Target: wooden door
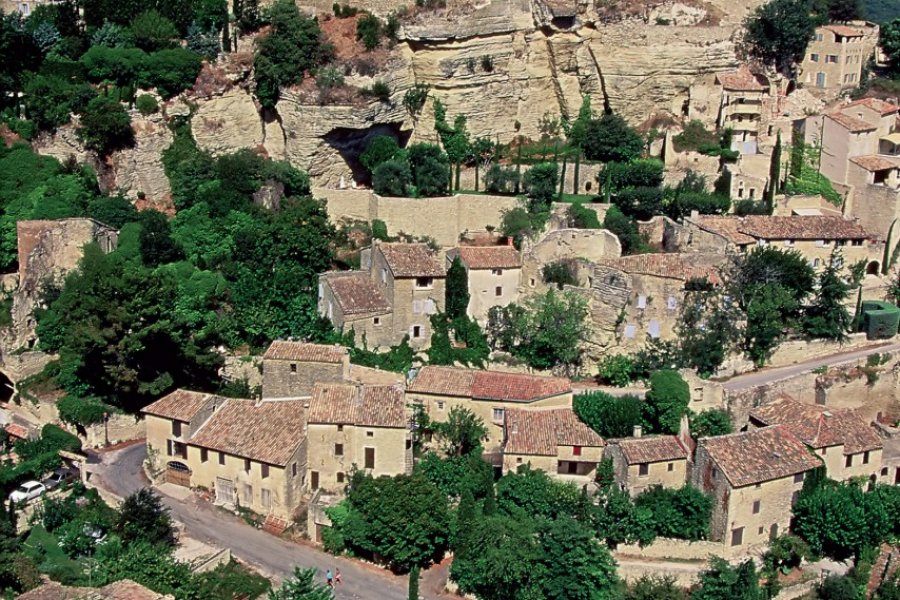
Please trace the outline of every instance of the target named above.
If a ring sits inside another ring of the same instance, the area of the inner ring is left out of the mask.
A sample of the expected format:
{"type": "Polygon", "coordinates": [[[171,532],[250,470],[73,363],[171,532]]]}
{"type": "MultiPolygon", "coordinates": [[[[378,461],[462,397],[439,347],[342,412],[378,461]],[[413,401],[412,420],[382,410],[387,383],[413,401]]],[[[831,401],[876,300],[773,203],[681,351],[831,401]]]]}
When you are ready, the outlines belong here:
{"type": "Polygon", "coordinates": [[[216,478],[216,498],[218,502],[225,504],[235,504],[235,494],[234,481],[222,478],[216,478]]]}
{"type": "Polygon", "coordinates": [[[364,468],[369,469],[374,469],[375,463],[375,448],[371,448],[367,447],[365,450],[365,454],[364,458],[365,462],[364,464],[364,468]]]}
{"type": "Polygon", "coordinates": [[[189,468],[181,463],[175,462],[168,462],[165,476],[165,480],[169,483],[190,488],[191,473],[189,468]]]}

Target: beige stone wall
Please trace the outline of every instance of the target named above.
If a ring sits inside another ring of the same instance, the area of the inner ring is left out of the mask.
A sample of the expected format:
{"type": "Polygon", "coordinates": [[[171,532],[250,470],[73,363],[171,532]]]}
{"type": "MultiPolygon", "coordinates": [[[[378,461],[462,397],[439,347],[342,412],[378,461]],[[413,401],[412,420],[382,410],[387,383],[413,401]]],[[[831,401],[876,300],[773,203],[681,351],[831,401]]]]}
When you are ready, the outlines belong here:
{"type": "Polygon", "coordinates": [[[571,447],[559,446],[557,456],[532,455],[503,453],[503,473],[516,472],[521,465],[529,465],[533,469],[543,471],[556,480],[581,486],[592,483],[596,477],[596,466],[602,459],[603,448],[582,448],[581,456],[575,456],[571,447]],[[569,466],[575,462],[576,473],[569,473],[569,466]]]}
{"type": "Polygon", "coordinates": [[[353,425],[319,424],[309,424],[308,429],[308,470],[307,485],[311,486],[314,478],[313,473],[317,473],[319,487],[328,491],[341,491],[348,481],[350,474],[356,469],[365,471],[374,476],[386,475],[391,476],[407,472],[408,458],[407,440],[409,432],[404,428],[358,427],[353,425]],[[365,469],[365,448],[372,448],[375,452],[374,469],[365,469]],[[342,445],[341,455],[336,455],[336,448],[338,444],[342,445]],[[337,480],[340,473],[342,481],[337,480]]]}
{"type": "Polygon", "coordinates": [[[853,454],[851,466],[847,466],[848,455],[844,454],[844,446],[835,446],[815,450],[816,454],[820,457],[825,465],[827,476],[838,481],[847,481],[853,478],[863,478],[868,479],[873,476],[879,479],[881,478],[882,456],[882,450],[880,449],[853,454]]]}
{"type": "Polygon", "coordinates": [[[652,544],[642,547],[636,544],[625,544],[619,545],[616,552],[618,556],[656,560],[670,560],[705,561],[711,556],[728,557],[725,545],[719,542],[705,541],[696,541],[692,542],[684,540],[665,538],[656,538],[652,544]]]}
{"type": "Polygon", "coordinates": [[[495,273],[494,270],[473,270],[467,269],[470,298],[467,310],[467,314],[482,325],[486,324],[489,309],[495,306],[506,306],[518,300],[519,292],[521,269],[501,269],[499,273],[495,273]]]}
{"type": "MultiPolygon", "coordinates": [[[[857,219],[866,230],[880,239],[886,240],[891,226],[900,215],[900,196],[897,191],[887,186],[875,185],[867,185],[851,188],[845,210],[847,216],[857,219]]],[[[891,242],[891,253],[900,238],[900,231],[896,226],[891,242]]]]}
{"type": "Polygon", "coordinates": [[[504,438],[502,413],[495,420],[494,415],[494,409],[504,410],[509,409],[557,407],[572,407],[572,393],[564,394],[526,404],[514,402],[491,401],[408,392],[407,399],[410,404],[421,404],[432,421],[443,422],[447,420],[450,410],[457,406],[471,410],[474,414],[482,419],[488,430],[488,438],[484,443],[484,448],[487,453],[498,452],[501,448],[504,438]]]}
{"type": "MultiPolygon", "coordinates": [[[[869,154],[876,153],[878,149],[878,134],[874,131],[851,133],[831,119],[824,118],[821,125],[820,142],[822,147],[819,171],[831,180],[840,183],[847,183],[849,158],[869,154]]],[[[806,126],[814,137],[819,130],[814,129],[816,121],[808,121],[806,126]]]]}
{"type": "Polygon", "coordinates": [[[84,446],[96,448],[111,444],[139,439],[145,435],[145,424],[132,415],[122,414],[112,414],[106,423],[96,424],[85,428],[84,446]]]}
{"type": "Polygon", "coordinates": [[[604,456],[612,460],[616,482],[633,497],[637,496],[651,486],[656,485],[674,489],[682,487],[687,481],[687,459],[681,459],[649,463],[647,475],[640,475],[640,468],[638,464],[628,465],[620,447],[616,443],[607,445],[604,456]]]}
{"type": "Polygon", "coordinates": [[[402,336],[398,339],[395,330],[393,313],[381,314],[364,314],[344,315],[343,311],[333,292],[331,285],[325,277],[320,277],[320,296],[318,302],[318,308],[319,314],[329,319],[338,331],[355,333],[354,342],[361,347],[365,344],[368,349],[386,348],[397,343],[402,336]]]}
{"type": "Polygon", "coordinates": [[[341,364],[304,362],[304,361],[275,360],[267,359],[263,361],[263,397],[268,399],[281,398],[297,398],[310,396],[315,383],[340,382],[346,380],[349,370],[349,357],[341,364]]]}
{"type": "Polygon", "coordinates": [[[860,38],[843,38],[843,43],[837,41],[833,32],[820,28],[816,32],[817,36],[807,47],[805,57],[801,64],[800,80],[809,87],[819,87],[835,94],[843,89],[855,88],[859,86],[861,71],[874,50],[874,45],[864,37],[860,38]],[[821,72],[825,76],[824,85],[820,86],[817,78],[821,72]],[[829,62],[828,56],[836,57],[836,62],[829,62]]]}

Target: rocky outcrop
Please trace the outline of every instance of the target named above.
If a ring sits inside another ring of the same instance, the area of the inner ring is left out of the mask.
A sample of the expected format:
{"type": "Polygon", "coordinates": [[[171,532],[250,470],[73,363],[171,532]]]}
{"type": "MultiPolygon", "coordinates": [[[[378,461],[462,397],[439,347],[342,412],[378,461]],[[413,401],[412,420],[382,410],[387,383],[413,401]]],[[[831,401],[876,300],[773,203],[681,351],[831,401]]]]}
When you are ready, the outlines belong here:
{"type": "Polygon", "coordinates": [[[215,155],[225,154],[244,148],[254,148],[263,144],[266,138],[266,131],[258,109],[252,96],[247,90],[237,87],[218,95],[197,103],[197,109],[192,118],[192,133],[199,147],[215,155]]]}
{"type": "Polygon", "coordinates": [[[134,132],[135,143],[132,147],[115,152],[110,157],[108,164],[112,177],[110,188],[126,190],[129,196],[133,198],[142,194],[151,205],[159,205],[167,201],[171,191],[162,163],[162,152],[173,142],[173,135],[162,116],[157,113],[146,117],[134,110],[132,117],[132,128],[134,132]]]}

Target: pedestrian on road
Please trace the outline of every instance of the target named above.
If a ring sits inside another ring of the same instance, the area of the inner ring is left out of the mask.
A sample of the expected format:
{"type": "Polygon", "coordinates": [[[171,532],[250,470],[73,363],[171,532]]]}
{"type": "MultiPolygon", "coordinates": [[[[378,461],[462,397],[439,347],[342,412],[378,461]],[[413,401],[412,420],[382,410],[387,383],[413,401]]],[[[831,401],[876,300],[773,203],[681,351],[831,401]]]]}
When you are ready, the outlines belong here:
{"type": "Polygon", "coordinates": [[[340,569],[339,568],[335,570],[335,575],[334,580],[336,585],[343,583],[342,582],[342,578],[340,569]]]}
{"type": "Polygon", "coordinates": [[[334,584],[332,572],[329,568],[326,572],[326,582],[329,588],[330,587],[334,587],[334,584]]]}

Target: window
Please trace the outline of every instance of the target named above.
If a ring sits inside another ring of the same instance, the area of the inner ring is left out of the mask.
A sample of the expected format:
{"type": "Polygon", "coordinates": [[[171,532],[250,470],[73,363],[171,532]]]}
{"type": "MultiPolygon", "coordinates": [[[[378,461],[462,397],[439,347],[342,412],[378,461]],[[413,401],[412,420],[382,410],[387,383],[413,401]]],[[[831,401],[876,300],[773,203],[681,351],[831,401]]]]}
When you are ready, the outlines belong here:
{"type": "Polygon", "coordinates": [[[381,270],[381,279],[382,283],[386,284],[387,276],[387,270],[383,267],[381,270]]]}
{"type": "Polygon", "coordinates": [[[313,492],[319,488],[319,471],[310,471],[310,485],[313,492]]]}
{"type": "Polygon", "coordinates": [[[758,535],[763,535],[764,531],[764,527],[760,526],[758,529],[758,535]]]}
{"type": "Polygon", "coordinates": [[[760,511],[761,505],[761,500],[757,500],[753,502],[752,509],[752,513],[757,515],[760,511]]]}
{"type": "Polygon", "coordinates": [[[225,453],[219,451],[218,460],[219,465],[224,465],[226,464],[225,453]]]}
{"type": "Polygon", "coordinates": [[[813,268],[817,268],[820,267],[821,263],[820,259],[819,258],[815,258],[813,261],[813,265],[812,263],[813,268]]]}
{"type": "Polygon", "coordinates": [[[655,319],[651,319],[649,323],[647,332],[650,338],[656,339],[660,337],[660,322],[655,319]]]}
{"type": "Polygon", "coordinates": [[[818,62],[819,60],[819,56],[817,53],[814,53],[810,54],[810,60],[813,62],[818,62]]]}
{"type": "Polygon", "coordinates": [[[573,446],[573,455],[576,456],[581,456],[582,452],[582,447],[580,446],[573,446]]]}
{"type": "Polygon", "coordinates": [[[261,504],[264,509],[271,509],[271,490],[267,489],[261,489],[261,504]]]}
{"type": "Polygon", "coordinates": [[[374,317],[373,319],[373,323],[375,326],[379,326],[380,324],[380,317],[374,317]]]}
{"type": "Polygon", "coordinates": [[[261,479],[265,479],[269,477],[269,465],[267,464],[261,464],[261,479]]]}
{"type": "Polygon", "coordinates": [[[503,293],[503,289],[502,286],[496,286],[495,289],[495,296],[497,297],[501,297],[503,293]]]}
{"type": "Polygon", "coordinates": [[[251,504],[253,500],[253,495],[252,486],[248,484],[244,484],[242,490],[242,501],[246,504],[251,504]]]}
{"type": "Polygon", "coordinates": [[[852,246],[862,246],[864,240],[858,239],[854,240],[852,240],[852,246]]]}
{"type": "Polygon", "coordinates": [[[492,408],[492,420],[495,422],[503,422],[504,418],[505,412],[503,408],[492,408]]]}
{"type": "Polygon", "coordinates": [[[817,240],[816,242],[816,246],[819,247],[826,247],[827,244],[825,240],[817,240]]]}
{"type": "Polygon", "coordinates": [[[291,363],[290,366],[290,373],[292,374],[296,374],[297,372],[297,364],[295,363],[291,363]]]}
{"type": "Polygon", "coordinates": [[[870,452],[866,450],[863,454],[863,464],[869,464],[870,458],[870,452]]]}
{"type": "Polygon", "coordinates": [[[421,336],[421,326],[417,325],[413,325],[415,326],[412,326],[412,337],[415,338],[420,338],[421,336]]]}
{"type": "Polygon", "coordinates": [[[296,463],[292,463],[292,477],[296,477],[297,475],[297,463],[295,462],[296,463]]]}
{"type": "Polygon", "coordinates": [[[851,454],[846,456],[845,466],[848,467],[852,467],[853,465],[853,455],[851,454]]]}
{"type": "Polygon", "coordinates": [[[492,274],[496,276],[499,276],[503,274],[503,270],[501,269],[492,269],[492,274]]]}
{"type": "Polygon", "coordinates": [[[368,447],[364,449],[364,468],[369,469],[375,469],[375,448],[368,447]]]}
{"type": "Polygon", "coordinates": [[[636,331],[637,329],[636,325],[632,324],[627,324],[624,329],[624,334],[626,339],[634,339],[636,335],[636,331]]]}
{"type": "Polygon", "coordinates": [[[649,464],[647,463],[642,463],[640,464],[639,465],[639,476],[648,476],[649,474],[649,464]]]}
{"type": "Polygon", "coordinates": [[[205,448],[201,448],[200,451],[201,462],[204,463],[208,461],[208,450],[205,448]]]}
{"type": "Polygon", "coordinates": [[[838,63],[838,58],[840,58],[836,55],[827,55],[826,58],[826,62],[834,64],[838,63]]]}
{"type": "Polygon", "coordinates": [[[821,33],[816,33],[815,36],[815,40],[818,41],[823,41],[823,34],[821,33]]]}
{"type": "Polygon", "coordinates": [[[671,463],[671,462],[667,464],[667,471],[669,472],[673,472],[674,470],[674,463],[671,463]]]}
{"type": "Polygon", "coordinates": [[[323,298],[324,292],[323,286],[324,285],[320,284],[318,286],[318,298],[321,300],[323,298]]]}
{"type": "Polygon", "coordinates": [[[249,473],[251,469],[251,463],[250,459],[244,459],[244,468],[245,472],[249,473]]]}
{"type": "Polygon", "coordinates": [[[423,302],[419,300],[413,300],[412,303],[412,313],[415,314],[422,314],[423,310],[423,302]]]}
{"type": "Polygon", "coordinates": [[[438,411],[439,410],[443,411],[445,407],[445,402],[443,401],[438,401],[437,404],[438,411]]]}
{"type": "Polygon", "coordinates": [[[374,436],[374,432],[372,431],[368,431],[367,430],[366,435],[369,438],[373,438],[374,436]]]}
{"type": "Polygon", "coordinates": [[[334,455],[337,456],[343,456],[343,444],[335,444],[334,451],[334,455]]]}
{"type": "Polygon", "coordinates": [[[795,474],[793,479],[794,483],[801,483],[804,481],[805,477],[805,473],[800,472],[802,473],[799,473],[795,474]]]}
{"type": "Polygon", "coordinates": [[[518,464],[522,464],[523,460],[522,457],[517,457],[516,459],[516,463],[518,464]]]}
{"type": "Polygon", "coordinates": [[[421,289],[425,289],[433,287],[433,279],[430,277],[417,277],[415,281],[415,287],[421,289]]]}
{"type": "Polygon", "coordinates": [[[173,453],[173,441],[171,440],[167,440],[167,455],[172,457],[173,453]]]}
{"type": "Polygon", "coordinates": [[[345,476],[343,472],[337,472],[336,477],[337,483],[344,483],[344,478],[345,476]]]}
{"type": "Polygon", "coordinates": [[[731,542],[731,546],[740,546],[743,541],[743,533],[744,527],[732,529],[731,542]]]}
{"type": "Polygon", "coordinates": [[[536,282],[535,278],[530,278],[530,279],[529,283],[530,287],[534,288],[536,284],[536,282]]]}
{"type": "Polygon", "coordinates": [[[343,424],[339,424],[336,426],[338,432],[343,432],[344,428],[344,426],[343,424]]]}
{"type": "Polygon", "coordinates": [[[711,474],[712,479],[715,480],[718,478],[718,470],[715,468],[713,468],[711,474]]]}
{"type": "Polygon", "coordinates": [[[670,310],[675,310],[677,307],[677,301],[675,297],[673,296],[669,296],[667,300],[667,309],[670,310]]]}
{"type": "Polygon", "coordinates": [[[646,296],[642,295],[638,296],[637,304],[637,308],[642,310],[646,308],[647,300],[646,296]]]}
{"type": "Polygon", "coordinates": [[[179,421],[172,421],[172,435],[175,437],[180,437],[182,434],[182,423],[179,421]]]}

